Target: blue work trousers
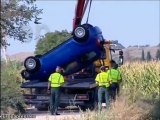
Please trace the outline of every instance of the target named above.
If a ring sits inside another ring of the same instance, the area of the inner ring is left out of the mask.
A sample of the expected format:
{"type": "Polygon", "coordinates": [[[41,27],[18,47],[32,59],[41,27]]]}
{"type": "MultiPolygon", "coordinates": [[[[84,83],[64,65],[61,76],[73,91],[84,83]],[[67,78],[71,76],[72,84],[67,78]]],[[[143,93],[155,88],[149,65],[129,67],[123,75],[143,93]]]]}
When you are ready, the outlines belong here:
{"type": "Polygon", "coordinates": [[[109,88],[105,87],[99,87],[98,90],[98,109],[101,110],[102,108],[102,103],[103,97],[105,96],[106,108],[110,107],[109,106],[109,88]],[[103,96],[103,95],[104,95],[104,96],[103,96]]]}
{"type": "Polygon", "coordinates": [[[60,88],[58,87],[54,87],[56,88],[51,88],[51,92],[50,101],[50,107],[49,105],[50,109],[51,114],[56,114],[58,109],[60,98],[60,88]]]}
{"type": "Polygon", "coordinates": [[[117,94],[118,96],[119,94],[119,84],[117,83],[112,83],[109,88],[110,96],[111,101],[115,102],[117,94]]]}

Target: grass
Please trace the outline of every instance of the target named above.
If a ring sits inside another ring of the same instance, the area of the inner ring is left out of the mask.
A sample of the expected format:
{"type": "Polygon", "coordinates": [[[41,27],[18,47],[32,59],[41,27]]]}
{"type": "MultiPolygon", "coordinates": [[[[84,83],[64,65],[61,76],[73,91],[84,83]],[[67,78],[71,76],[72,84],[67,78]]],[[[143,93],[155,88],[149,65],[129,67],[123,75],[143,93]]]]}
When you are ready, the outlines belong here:
{"type": "MultiPolygon", "coordinates": [[[[121,95],[114,104],[113,103],[111,107],[108,111],[104,109],[100,112],[96,110],[91,111],[89,110],[85,111],[80,111],[80,115],[62,116],[60,116],[60,118],[55,117],[54,116],[54,120],[109,120],[160,120],[160,83],[159,85],[160,79],[160,61],[156,61],[144,62],[136,61],[138,62],[129,63],[125,63],[120,69],[122,73],[123,82],[121,86],[121,95]]],[[[14,101],[15,103],[15,99],[19,98],[18,94],[20,93],[19,84],[21,80],[19,77],[19,72],[20,68],[15,64],[11,63],[13,64],[6,66],[3,65],[3,70],[1,78],[2,78],[1,90],[3,90],[2,95],[3,100],[2,103],[4,103],[3,109],[4,111],[5,109],[4,108],[8,108],[14,101]],[[12,80],[12,82],[10,78],[14,79],[12,80]],[[7,100],[10,101],[10,102],[5,101],[7,100]],[[12,97],[11,102],[10,100],[12,97]],[[17,87],[12,87],[15,86],[17,87]],[[16,97],[15,95],[16,92],[16,97]]],[[[46,115],[47,116],[43,119],[45,120],[49,120],[53,119],[53,117],[46,115]]]]}
{"type": "Polygon", "coordinates": [[[124,99],[120,99],[118,100],[114,103],[109,110],[103,109],[101,112],[97,111],[92,111],[82,112],[82,115],[81,120],[139,120],[143,119],[143,116],[147,116],[145,115],[149,114],[149,110],[147,111],[145,111],[135,103],[134,103],[131,105],[129,105],[127,101],[124,99]]]}

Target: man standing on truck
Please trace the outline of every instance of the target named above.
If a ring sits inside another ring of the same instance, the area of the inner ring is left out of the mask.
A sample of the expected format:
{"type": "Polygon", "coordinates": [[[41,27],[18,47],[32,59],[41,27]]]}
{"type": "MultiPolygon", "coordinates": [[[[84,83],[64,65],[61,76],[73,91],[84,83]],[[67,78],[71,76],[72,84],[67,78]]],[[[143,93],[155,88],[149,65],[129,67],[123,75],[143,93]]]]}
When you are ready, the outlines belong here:
{"type": "Polygon", "coordinates": [[[64,82],[64,78],[61,74],[62,69],[58,66],[57,65],[55,73],[52,73],[49,78],[48,86],[48,90],[52,91],[51,92],[50,101],[50,106],[49,106],[51,113],[51,115],[61,115],[57,113],[59,102],[60,98],[59,100],[60,94],[60,88],[61,86],[64,82]]]}
{"type": "Polygon", "coordinates": [[[109,107],[109,91],[110,81],[106,78],[108,78],[108,74],[109,73],[105,72],[105,67],[103,66],[100,67],[101,72],[98,74],[97,73],[96,80],[95,78],[97,85],[98,83],[98,109],[101,110],[102,108],[103,93],[104,94],[105,94],[106,109],[107,108],[109,107]]]}
{"type": "Polygon", "coordinates": [[[110,89],[110,96],[112,101],[115,102],[117,94],[118,96],[119,94],[119,84],[121,81],[122,80],[120,71],[118,69],[118,64],[116,63],[111,63],[111,69],[108,70],[108,78],[111,82],[110,87],[109,91],[110,89]]]}

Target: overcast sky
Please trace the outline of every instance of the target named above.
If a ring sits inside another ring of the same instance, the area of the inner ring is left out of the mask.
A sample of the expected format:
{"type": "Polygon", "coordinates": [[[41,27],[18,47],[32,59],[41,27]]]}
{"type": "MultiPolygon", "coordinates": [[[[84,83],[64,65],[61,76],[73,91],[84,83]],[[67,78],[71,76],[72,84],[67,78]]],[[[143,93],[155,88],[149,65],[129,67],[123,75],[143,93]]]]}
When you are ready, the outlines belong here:
{"type": "MultiPolygon", "coordinates": [[[[160,31],[160,1],[103,1],[93,0],[90,13],[89,22],[91,24],[94,26],[98,26],[101,28],[104,38],[111,40],[118,40],[122,45],[126,47],[130,45],[144,45],[148,44],[152,46],[157,45],[160,41],[159,35],[160,31]]],[[[47,32],[51,32],[56,30],[60,31],[65,29],[72,32],[72,21],[74,16],[76,1],[71,0],[69,1],[65,1],[61,0],[61,1],[50,0],[46,1],[44,0],[40,0],[36,2],[38,8],[43,9],[43,14],[39,16],[43,19],[39,21],[43,24],[35,25],[31,22],[28,28],[31,28],[30,32],[33,32],[34,36],[28,43],[21,43],[10,39],[11,46],[8,47],[7,54],[14,54],[20,52],[30,52],[34,51],[37,40],[36,38],[40,35],[44,35],[47,32]]],[[[87,10],[82,23],[86,23],[86,15],[88,11],[87,10]]]]}

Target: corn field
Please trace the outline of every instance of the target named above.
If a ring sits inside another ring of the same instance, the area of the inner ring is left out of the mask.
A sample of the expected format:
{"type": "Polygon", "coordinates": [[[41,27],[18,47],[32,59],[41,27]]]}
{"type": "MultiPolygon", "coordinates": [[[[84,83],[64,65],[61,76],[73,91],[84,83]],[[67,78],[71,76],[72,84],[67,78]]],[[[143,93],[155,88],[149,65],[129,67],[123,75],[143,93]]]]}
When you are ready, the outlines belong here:
{"type": "Polygon", "coordinates": [[[114,106],[108,111],[103,111],[99,114],[95,111],[89,111],[81,114],[80,120],[130,120],[128,119],[136,120],[159,120],[160,118],[159,110],[160,104],[159,100],[157,99],[160,99],[160,61],[151,61],[147,62],[137,61],[138,62],[134,62],[130,63],[130,62],[126,63],[120,67],[120,72],[121,70],[122,76],[121,93],[120,97],[116,102],[114,106]],[[147,102],[143,101],[146,100],[147,102]],[[154,102],[157,101],[158,100],[158,102],[154,102]],[[130,103],[132,104],[127,104],[130,103]]]}
{"type": "Polygon", "coordinates": [[[146,62],[136,61],[138,62],[126,63],[120,68],[122,73],[123,83],[122,87],[123,91],[124,91],[128,94],[131,99],[131,100],[135,101],[136,99],[141,98],[155,99],[159,97],[160,97],[160,61],[154,61],[146,62]]]}

